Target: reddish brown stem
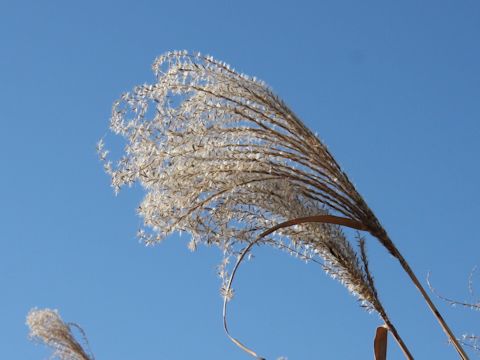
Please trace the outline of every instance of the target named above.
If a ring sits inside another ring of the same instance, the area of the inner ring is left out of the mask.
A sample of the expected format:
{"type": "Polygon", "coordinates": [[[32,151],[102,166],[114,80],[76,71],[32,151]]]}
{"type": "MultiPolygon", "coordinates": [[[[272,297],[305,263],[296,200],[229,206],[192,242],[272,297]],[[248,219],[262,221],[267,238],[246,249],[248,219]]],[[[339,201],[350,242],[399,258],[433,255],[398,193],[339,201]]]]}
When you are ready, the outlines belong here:
{"type": "Polygon", "coordinates": [[[387,353],[388,335],[388,331],[386,326],[381,326],[376,329],[376,332],[374,340],[374,350],[375,360],[386,360],[387,358],[387,353]]]}
{"type": "Polygon", "coordinates": [[[434,315],[437,320],[445,333],[455,348],[459,355],[462,360],[468,360],[469,358],[463,349],[446,322],[434,304],[426,291],[407,262],[398,250],[393,244],[394,243],[390,241],[393,247],[393,253],[400,263],[402,267],[409,277],[415,286],[420,292],[422,296],[425,300],[429,308],[434,315]]]}
{"type": "MultiPolygon", "coordinates": [[[[419,291],[442,328],[460,356],[461,360],[468,360],[468,357],[451,330],[419,281],[412,269],[388,236],[383,230],[380,234],[373,232],[360,222],[347,218],[330,215],[317,215],[306,217],[298,218],[286,221],[271,228],[261,234],[255,242],[279,229],[299,224],[313,222],[334,224],[349,227],[357,230],[370,231],[372,235],[379,239],[382,244],[388,244],[388,249],[397,259],[415,286],[419,291]]],[[[398,344],[401,345],[401,344],[396,337],[398,344]]],[[[409,352],[408,355],[412,358],[409,352]]]]}

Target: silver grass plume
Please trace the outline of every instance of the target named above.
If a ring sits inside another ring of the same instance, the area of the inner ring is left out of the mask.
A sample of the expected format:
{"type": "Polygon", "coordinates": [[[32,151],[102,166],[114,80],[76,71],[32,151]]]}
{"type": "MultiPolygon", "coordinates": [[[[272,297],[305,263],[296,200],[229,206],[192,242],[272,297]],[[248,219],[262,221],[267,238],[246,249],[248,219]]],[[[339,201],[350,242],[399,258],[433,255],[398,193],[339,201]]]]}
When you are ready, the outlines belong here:
{"type": "MultiPolygon", "coordinates": [[[[140,231],[140,236],[149,244],[158,242],[173,231],[186,231],[192,235],[194,243],[217,244],[228,253],[233,252],[235,244],[248,242],[266,229],[285,220],[329,213],[324,201],[333,191],[324,186],[327,181],[334,189],[337,182],[326,179],[320,164],[326,159],[318,158],[319,166],[313,167],[310,163],[318,157],[309,146],[316,138],[262,82],[239,74],[209,57],[196,56],[175,52],[159,58],[154,65],[158,84],[137,87],[132,94],[126,94],[114,106],[112,117],[112,130],[128,139],[125,155],[114,170],[109,170],[115,188],[138,181],[146,188],[147,194],[139,209],[147,224],[154,232],[140,231]],[[152,119],[145,116],[152,105],[157,113],[152,119]]],[[[321,255],[330,273],[368,304],[373,301],[373,295],[363,279],[364,275],[355,252],[338,226],[327,224],[305,224],[282,231],[275,239],[281,246],[287,240],[290,247],[307,256],[321,255]]],[[[331,203],[339,203],[331,197],[331,203]]],[[[272,243],[272,239],[262,241],[272,243]]]]}
{"type": "MultiPolygon", "coordinates": [[[[367,309],[377,311],[382,317],[386,316],[366,269],[366,257],[360,260],[338,225],[323,223],[305,223],[283,228],[268,238],[260,235],[268,228],[288,220],[337,213],[357,221],[367,216],[357,203],[364,204],[325,147],[317,138],[264,83],[236,72],[227,65],[208,57],[180,52],[173,52],[158,58],[153,67],[157,80],[156,84],[139,86],[114,104],[111,120],[111,129],[127,139],[124,156],[113,167],[100,141],[98,149],[116,192],[125,184],[141,183],[148,192],[139,209],[146,226],[138,235],[149,245],[158,242],[174,231],[185,231],[192,235],[191,249],[199,243],[217,244],[227,255],[240,255],[239,245],[250,244],[270,244],[299,255],[304,259],[322,258],[324,268],[358,297],[367,309]]],[[[219,271],[224,281],[224,297],[231,297],[231,280],[224,266],[219,271]]],[[[232,338],[237,344],[248,350],[232,338]]]]}
{"type": "MultiPolygon", "coordinates": [[[[368,206],[322,142],[303,123],[262,81],[239,73],[211,57],[176,50],[159,57],[153,64],[156,83],[136,87],[131,93],[126,93],[114,104],[111,119],[111,130],[127,139],[124,156],[114,164],[109,160],[102,140],[98,145],[98,151],[115,189],[138,182],[146,189],[146,195],[138,211],[144,219],[145,228],[139,231],[139,236],[148,244],[159,242],[172,232],[185,231],[192,235],[191,249],[201,243],[218,245],[228,255],[240,255],[239,245],[253,243],[274,245],[306,258],[321,257],[332,275],[336,277],[369,308],[377,310],[376,295],[368,282],[364,266],[340,229],[341,225],[369,232],[381,242],[390,253],[398,259],[426,300],[447,333],[451,333],[416,277],[368,206]],[[262,232],[280,223],[295,219],[313,219],[317,215],[316,221],[296,221],[293,226],[283,227],[269,237],[261,237],[262,232]]],[[[462,348],[450,337],[460,353],[462,348]]]]}
{"type": "Polygon", "coordinates": [[[65,323],[61,318],[57,310],[45,309],[32,309],[28,314],[26,323],[30,329],[30,338],[34,340],[45,344],[55,350],[51,357],[56,357],[61,360],[94,360],[93,355],[87,353],[75,338],[72,332],[72,326],[79,330],[88,346],[84,332],[78,325],[71,323],[65,323]]]}

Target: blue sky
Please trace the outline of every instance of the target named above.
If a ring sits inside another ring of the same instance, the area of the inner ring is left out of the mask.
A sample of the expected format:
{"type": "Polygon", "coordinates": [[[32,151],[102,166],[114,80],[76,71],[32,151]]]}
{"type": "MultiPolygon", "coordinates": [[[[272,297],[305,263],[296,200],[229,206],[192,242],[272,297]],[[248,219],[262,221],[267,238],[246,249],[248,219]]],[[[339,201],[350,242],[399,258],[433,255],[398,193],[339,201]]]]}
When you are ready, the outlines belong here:
{"type": "MultiPolygon", "coordinates": [[[[480,265],[480,237],[477,227],[480,210],[480,172],[478,164],[480,129],[480,4],[476,1],[258,1],[63,1],[1,1],[0,6],[0,103],[2,107],[0,153],[2,172],[0,179],[0,359],[45,359],[50,351],[28,342],[25,317],[31,307],[57,308],[65,320],[79,323],[86,331],[97,359],[248,359],[223,333],[216,267],[222,256],[216,248],[203,248],[192,254],[187,249],[188,236],[173,236],[158,247],[146,248],[134,238],[141,221],[134,212],[143,195],[140,187],[125,190],[115,197],[95,153],[95,143],[108,132],[108,121],[112,102],[135,85],[154,80],[150,68],[155,57],[172,49],[198,50],[224,60],[243,72],[264,79],[324,141],[347,172],[423,282],[429,270],[435,286],[448,296],[468,301],[467,278],[474,265],[480,265]]],[[[282,355],[291,359],[372,359],[372,337],[381,320],[364,312],[342,286],[325,275],[321,269],[270,249],[260,249],[254,260],[242,268],[236,284],[237,295],[231,305],[231,332],[270,360],[282,355]]],[[[368,242],[372,268],[383,302],[412,353],[419,359],[451,359],[457,356],[397,263],[372,238],[368,242]]],[[[480,331],[477,314],[435,301],[456,333],[480,331]]],[[[390,359],[403,358],[392,339],[389,348],[390,359]]]]}

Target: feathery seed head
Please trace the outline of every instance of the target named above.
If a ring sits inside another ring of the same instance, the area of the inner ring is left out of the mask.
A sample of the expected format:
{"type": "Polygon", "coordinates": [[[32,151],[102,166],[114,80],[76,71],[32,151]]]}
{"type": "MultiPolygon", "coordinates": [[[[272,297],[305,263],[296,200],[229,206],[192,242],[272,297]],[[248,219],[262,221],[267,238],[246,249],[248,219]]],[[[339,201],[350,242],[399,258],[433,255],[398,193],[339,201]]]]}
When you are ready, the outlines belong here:
{"type": "MultiPolygon", "coordinates": [[[[185,231],[192,235],[191,249],[195,249],[198,243],[219,245],[227,255],[238,253],[238,245],[250,242],[266,229],[285,220],[321,214],[338,214],[361,223],[374,232],[382,228],[324,145],[265,83],[232,70],[229,66],[208,56],[175,51],[161,56],[152,64],[157,82],[136,87],[131,93],[126,93],[114,104],[111,119],[111,129],[126,139],[124,156],[114,165],[107,161],[108,152],[103,149],[103,140],[97,147],[116,192],[124,185],[139,183],[147,190],[139,211],[147,227],[138,234],[148,244],[159,242],[172,232],[185,231]]],[[[259,242],[290,250],[294,254],[302,254],[303,258],[321,257],[328,272],[343,283],[349,290],[374,307],[376,296],[355,251],[338,226],[327,224],[303,224],[283,229],[259,242]]]]}
{"type": "Polygon", "coordinates": [[[64,323],[57,310],[45,309],[32,309],[28,314],[26,323],[30,329],[30,337],[35,340],[41,342],[54,349],[53,357],[57,357],[62,360],[93,360],[93,356],[87,354],[82,347],[76,340],[73,335],[69,324],[64,323]]]}

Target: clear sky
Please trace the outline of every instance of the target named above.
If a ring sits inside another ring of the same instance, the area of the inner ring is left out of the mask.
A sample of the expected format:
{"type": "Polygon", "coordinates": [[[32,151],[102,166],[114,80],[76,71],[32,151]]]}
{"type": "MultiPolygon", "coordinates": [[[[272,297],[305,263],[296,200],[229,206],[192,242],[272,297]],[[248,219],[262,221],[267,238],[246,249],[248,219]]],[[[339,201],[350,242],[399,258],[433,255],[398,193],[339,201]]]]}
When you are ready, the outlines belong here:
{"type": "MultiPolygon", "coordinates": [[[[448,296],[468,301],[467,278],[474,265],[480,265],[480,234],[477,227],[480,210],[479,140],[480,136],[480,3],[476,1],[165,1],[0,1],[0,137],[0,359],[45,359],[50,351],[28,342],[25,317],[31,307],[57,308],[65,320],[77,322],[86,330],[97,360],[249,359],[223,334],[216,267],[222,256],[216,248],[201,248],[195,254],[187,250],[188,236],[173,236],[157,247],[146,248],[134,237],[141,222],[135,210],[142,197],[141,188],[126,189],[115,197],[95,153],[95,143],[107,133],[111,102],[135,85],[154,80],[150,67],[156,56],[173,49],[198,50],[230,63],[238,70],[265,80],[327,144],[423,282],[429,270],[436,287],[448,296]]],[[[326,276],[318,266],[307,264],[272,249],[263,249],[240,271],[231,308],[231,332],[270,360],[282,355],[292,359],[371,359],[374,330],[381,322],[376,315],[365,313],[341,285],[326,276]]],[[[371,264],[384,304],[413,354],[420,359],[455,359],[456,355],[430,313],[398,265],[372,238],[368,240],[371,264]]],[[[437,300],[440,309],[456,333],[480,331],[479,314],[448,306],[437,300]]],[[[403,358],[392,339],[388,359],[403,358]]]]}

